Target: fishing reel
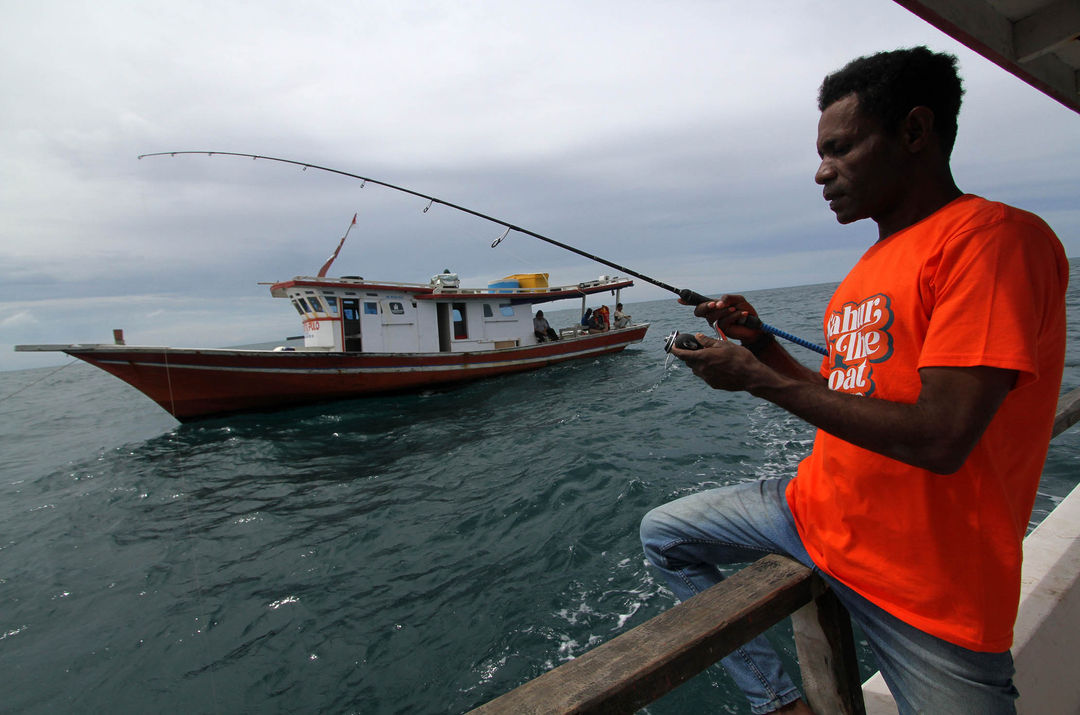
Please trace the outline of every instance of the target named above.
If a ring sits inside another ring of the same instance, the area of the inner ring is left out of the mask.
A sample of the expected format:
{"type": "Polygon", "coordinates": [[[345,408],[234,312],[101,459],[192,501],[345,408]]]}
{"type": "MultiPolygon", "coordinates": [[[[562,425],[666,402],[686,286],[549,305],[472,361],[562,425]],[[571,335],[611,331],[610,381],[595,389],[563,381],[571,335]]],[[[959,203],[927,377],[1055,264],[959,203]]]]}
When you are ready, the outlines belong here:
{"type": "Polygon", "coordinates": [[[677,347],[684,350],[697,350],[703,347],[692,334],[686,333],[680,333],[677,329],[665,338],[664,347],[665,352],[670,353],[673,347],[677,347]]]}

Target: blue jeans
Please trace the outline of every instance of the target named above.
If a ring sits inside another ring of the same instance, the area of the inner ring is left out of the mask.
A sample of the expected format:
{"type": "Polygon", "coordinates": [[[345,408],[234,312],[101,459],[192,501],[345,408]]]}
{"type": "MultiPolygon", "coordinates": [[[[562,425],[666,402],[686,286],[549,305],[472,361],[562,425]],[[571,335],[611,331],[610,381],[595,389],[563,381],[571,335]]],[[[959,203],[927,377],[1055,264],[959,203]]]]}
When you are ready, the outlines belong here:
{"type": "MultiPolygon", "coordinates": [[[[684,497],[650,511],[641,522],[641,537],[645,554],[681,601],[723,580],[717,565],[748,563],[770,553],[786,554],[814,570],[830,585],[853,619],[862,628],[901,713],[933,713],[994,715],[1014,712],[1017,693],[1012,684],[1013,664],[1010,652],[985,653],[968,650],[925,633],[897,619],[816,568],[801,542],[784,495],[789,479],[767,479],[710,490],[684,497]]],[[[799,698],[801,694],[782,668],[780,658],[762,634],[720,661],[749,700],[754,714],[768,713],[799,698]]]]}

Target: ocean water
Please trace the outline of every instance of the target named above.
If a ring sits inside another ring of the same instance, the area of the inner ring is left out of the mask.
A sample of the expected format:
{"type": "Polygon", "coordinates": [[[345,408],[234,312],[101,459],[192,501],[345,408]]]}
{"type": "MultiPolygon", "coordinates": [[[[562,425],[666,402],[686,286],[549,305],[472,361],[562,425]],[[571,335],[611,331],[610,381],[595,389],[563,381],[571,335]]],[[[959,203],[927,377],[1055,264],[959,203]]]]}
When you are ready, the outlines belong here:
{"type": "MultiPolygon", "coordinates": [[[[0,660],[2,712],[365,713],[462,713],[670,608],[674,600],[646,568],[636,534],[640,517],[653,506],[702,488],[791,472],[810,447],[812,431],[798,420],[749,396],[711,391],[677,362],[665,365],[662,340],[671,329],[699,329],[688,310],[668,300],[627,305],[635,319],[653,322],[645,342],[616,355],[429,393],[354,401],[180,425],[135,389],[85,364],[0,373],[0,660]]],[[[819,316],[832,284],[749,293],[768,322],[806,338],[820,335],[819,316]]],[[[645,709],[648,713],[749,712],[742,697],[722,672],[715,668],[645,709]]],[[[1039,521],[1080,479],[1080,428],[1053,441],[1032,523],[1039,521]]],[[[1072,323],[1064,390],[1080,386],[1080,328],[1072,323]]],[[[780,624],[770,635],[790,658],[790,628],[780,624]]],[[[547,313],[555,326],[572,322],[570,310],[547,313]]],[[[1080,294],[1074,283],[1068,303],[1075,317],[1080,294]]],[[[876,669],[863,647],[863,675],[876,669]]],[[[816,355],[792,348],[809,365],[816,355]]]]}

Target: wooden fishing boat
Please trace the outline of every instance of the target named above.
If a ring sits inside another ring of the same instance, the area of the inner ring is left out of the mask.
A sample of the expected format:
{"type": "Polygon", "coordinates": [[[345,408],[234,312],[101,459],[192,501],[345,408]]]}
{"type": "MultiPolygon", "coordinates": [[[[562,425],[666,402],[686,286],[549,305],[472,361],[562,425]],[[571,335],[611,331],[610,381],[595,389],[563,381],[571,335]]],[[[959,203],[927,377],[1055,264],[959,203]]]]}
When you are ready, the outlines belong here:
{"type": "Polygon", "coordinates": [[[304,333],[302,346],[258,350],[175,348],[116,344],[18,345],[16,351],[61,351],[98,367],[133,385],[181,422],[217,415],[428,388],[544,367],[565,361],[615,353],[644,338],[649,324],[631,324],[623,328],[589,331],[577,324],[557,331],[558,339],[540,339],[534,332],[533,307],[559,300],[579,299],[584,314],[587,296],[613,292],[617,303],[622,289],[632,286],[632,280],[606,276],[577,284],[549,287],[546,273],[511,276],[479,289],[460,288],[458,276],[445,271],[424,284],[364,280],[359,277],[298,277],[271,285],[271,295],[289,300],[300,314],[304,333]]]}

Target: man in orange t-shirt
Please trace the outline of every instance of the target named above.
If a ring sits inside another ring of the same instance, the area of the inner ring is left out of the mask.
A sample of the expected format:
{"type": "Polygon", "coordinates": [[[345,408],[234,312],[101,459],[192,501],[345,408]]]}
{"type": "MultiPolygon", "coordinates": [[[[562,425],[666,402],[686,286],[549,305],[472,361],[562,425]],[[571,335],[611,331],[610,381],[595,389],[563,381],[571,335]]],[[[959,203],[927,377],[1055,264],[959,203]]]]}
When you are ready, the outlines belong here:
{"type": "MultiPolygon", "coordinates": [[[[744,346],[697,336],[704,349],[671,351],[713,388],[744,391],[773,402],[819,428],[811,451],[794,478],[756,482],[692,495],[652,510],[641,523],[646,554],[681,599],[721,580],[715,565],[748,561],[766,552],[786,553],[821,572],[866,635],[901,712],[1014,713],[1011,644],[1019,597],[1022,544],[1048,445],[1064,362],[1066,262],[1061,244],[1042,220],[1029,213],[960,192],[948,167],[962,91],[953,57],[915,48],[860,58],[824,80],[819,98],[818,150],[822,160],[815,178],[840,224],[870,218],[878,225],[878,239],[840,285],[828,305],[823,324],[829,351],[818,372],[802,367],[767,334],[742,324],[755,310],[739,295],[698,305],[696,311],[744,346]]],[[[765,638],[757,638],[722,661],[758,712],[809,712],[765,638]]]]}

